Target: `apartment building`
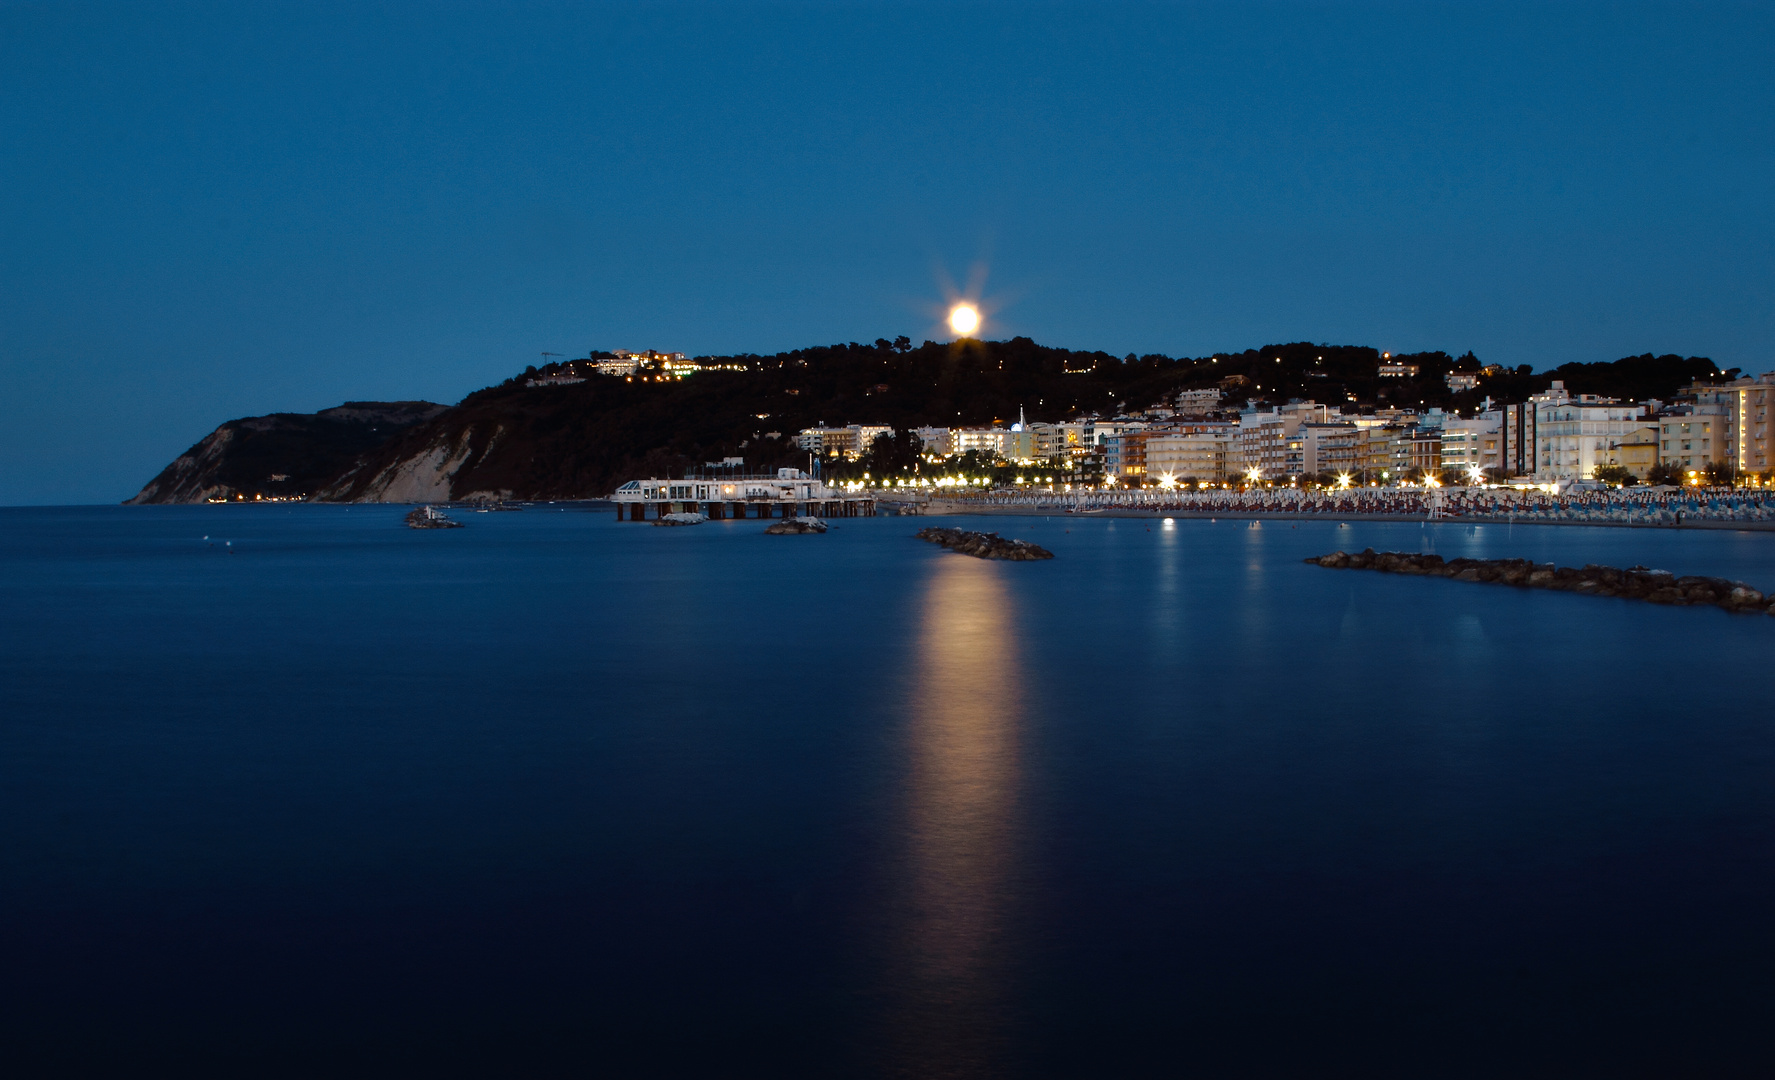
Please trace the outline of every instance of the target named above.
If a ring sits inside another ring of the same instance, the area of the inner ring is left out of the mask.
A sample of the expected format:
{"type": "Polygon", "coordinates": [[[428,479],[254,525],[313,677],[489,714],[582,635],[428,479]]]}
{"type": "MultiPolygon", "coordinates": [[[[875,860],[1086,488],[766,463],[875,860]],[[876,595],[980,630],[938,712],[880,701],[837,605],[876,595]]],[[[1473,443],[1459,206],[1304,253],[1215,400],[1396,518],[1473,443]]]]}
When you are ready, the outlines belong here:
{"type": "Polygon", "coordinates": [[[1697,408],[1718,408],[1725,417],[1727,460],[1741,472],[1760,474],[1768,472],[1775,463],[1775,446],[1771,446],[1769,419],[1770,406],[1775,403],[1775,372],[1768,372],[1756,378],[1745,377],[1725,385],[1698,385],[1685,388],[1684,395],[1694,397],[1697,408]]]}
{"type": "Polygon", "coordinates": [[[1202,417],[1220,409],[1223,398],[1223,391],[1217,388],[1181,390],[1176,397],[1177,415],[1184,417],[1202,417]]]}
{"type": "Polygon", "coordinates": [[[1371,481],[1397,481],[1411,468],[1412,435],[1416,428],[1392,423],[1361,428],[1356,446],[1357,471],[1371,481]]]}
{"type": "Polygon", "coordinates": [[[1711,403],[1669,408],[1656,418],[1659,461],[1681,468],[1686,473],[1703,474],[1709,466],[1727,464],[1735,458],[1731,433],[1733,425],[1729,404],[1711,403]]]}
{"type": "Polygon", "coordinates": [[[868,450],[877,436],[894,434],[894,429],[884,425],[848,425],[840,428],[820,427],[804,429],[798,434],[796,441],[800,449],[824,456],[840,456],[854,461],[868,450]]]}
{"type": "Polygon", "coordinates": [[[1488,413],[1471,419],[1448,417],[1443,421],[1440,454],[1442,470],[1460,472],[1464,478],[1478,472],[1490,478],[1499,478],[1504,459],[1500,419],[1496,414],[1488,413]]]}
{"type": "Polygon", "coordinates": [[[1309,476],[1355,474],[1358,470],[1358,447],[1362,429],[1355,423],[1348,420],[1320,423],[1312,422],[1302,424],[1298,434],[1302,444],[1302,473],[1309,476]]]}
{"type": "Polygon", "coordinates": [[[1643,426],[1642,407],[1592,395],[1570,395],[1561,381],[1555,380],[1548,392],[1530,397],[1536,408],[1535,440],[1537,463],[1534,475],[1538,481],[1591,479],[1596,467],[1607,463],[1608,444],[1617,441],[1643,426]]]}
{"type": "Polygon", "coordinates": [[[1248,411],[1240,415],[1236,446],[1240,471],[1254,479],[1278,479],[1287,475],[1286,468],[1290,439],[1298,434],[1303,419],[1297,414],[1285,414],[1278,408],[1268,412],[1248,411]]]}
{"type": "Polygon", "coordinates": [[[1637,429],[1618,440],[1611,440],[1608,452],[1607,465],[1624,467],[1633,475],[1642,480],[1648,479],[1652,469],[1661,461],[1659,445],[1661,437],[1659,425],[1649,425],[1637,429]]]}
{"type": "Polygon", "coordinates": [[[1144,445],[1146,476],[1156,479],[1168,476],[1178,481],[1189,480],[1221,484],[1238,471],[1236,444],[1238,426],[1230,423],[1201,423],[1149,434],[1144,445]]]}
{"type": "Polygon", "coordinates": [[[1147,473],[1148,457],[1147,453],[1148,435],[1145,430],[1124,432],[1110,436],[1105,444],[1105,474],[1127,483],[1138,484],[1147,473]]]}

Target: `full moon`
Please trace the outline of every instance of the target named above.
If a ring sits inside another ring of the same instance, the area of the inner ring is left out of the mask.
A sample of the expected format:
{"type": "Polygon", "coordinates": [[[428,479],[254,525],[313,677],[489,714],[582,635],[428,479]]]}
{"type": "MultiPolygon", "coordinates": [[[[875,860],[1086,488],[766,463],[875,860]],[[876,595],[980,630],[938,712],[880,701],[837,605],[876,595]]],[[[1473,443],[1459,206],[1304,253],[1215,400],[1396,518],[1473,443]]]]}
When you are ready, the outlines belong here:
{"type": "Polygon", "coordinates": [[[972,333],[978,328],[980,321],[979,313],[974,306],[967,304],[958,304],[951,311],[949,317],[950,326],[959,335],[966,336],[972,333]]]}

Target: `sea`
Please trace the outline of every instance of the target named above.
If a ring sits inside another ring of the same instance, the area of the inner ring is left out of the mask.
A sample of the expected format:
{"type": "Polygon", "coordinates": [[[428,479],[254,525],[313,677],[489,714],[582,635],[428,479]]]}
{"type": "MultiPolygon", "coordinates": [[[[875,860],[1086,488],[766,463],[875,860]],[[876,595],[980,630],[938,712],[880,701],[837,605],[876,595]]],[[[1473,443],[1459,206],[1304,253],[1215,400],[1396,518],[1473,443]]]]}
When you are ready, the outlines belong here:
{"type": "Polygon", "coordinates": [[[826,535],[766,536],[759,520],[659,529],[578,504],[458,515],[465,529],[409,531],[400,506],[259,505],[0,509],[0,1071],[10,1076],[1229,1077],[1768,1076],[1775,1072],[1775,618],[1310,566],[1304,556],[1366,547],[1729,576],[1775,592],[1775,533],[1456,523],[1114,519],[1093,516],[839,519],[826,535]],[[1052,549],[1051,562],[981,562],[914,539],[926,523],[992,530],[1052,549]]]}

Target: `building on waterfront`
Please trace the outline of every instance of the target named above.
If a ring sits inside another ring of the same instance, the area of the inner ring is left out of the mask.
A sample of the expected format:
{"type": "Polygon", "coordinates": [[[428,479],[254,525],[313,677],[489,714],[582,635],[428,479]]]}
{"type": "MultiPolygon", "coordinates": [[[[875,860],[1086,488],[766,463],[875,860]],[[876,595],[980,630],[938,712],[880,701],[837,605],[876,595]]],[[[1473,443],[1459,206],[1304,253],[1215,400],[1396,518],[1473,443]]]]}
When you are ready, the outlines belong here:
{"type": "Polygon", "coordinates": [[[1443,421],[1440,454],[1442,470],[1460,472],[1464,477],[1480,472],[1491,478],[1500,477],[1504,457],[1502,446],[1500,418],[1491,412],[1469,419],[1449,416],[1443,421]]]}
{"type": "Polygon", "coordinates": [[[1368,482],[1397,481],[1411,468],[1411,445],[1414,426],[1388,423],[1361,427],[1355,449],[1356,453],[1357,472],[1368,482]]]}
{"type": "Polygon", "coordinates": [[[1052,456],[1057,455],[1075,458],[1087,457],[1094,452],[1094,446],[1089,436],[1094,418],[1084,418],[1079,420],[1064,422],[1053,425],[1055,449],[1052,456]]]}
{"type": "Polygon", "coordinates": [[[1035,459],[1036,435],[1019,424],[1010,429],[998,427],[987,428],[953,429],[950,434],[951,454],[963,454],[971,451],[982,454],[991,454],[1008,461],[1031,461],[1035,459]]]}
{"type": "Polygon", "coordinates": [[[1302,475],[1313,476],[1329,474],[1335,477],[1347,474],[1354,475],[1358,470],[1357,459],[1361,428],[1352,421],[1340,419],[1336,421],[1302,423],[1298,435],[1302,446],[1302,475]]]}
{"type": "Polygon", "coordinates": [[[1684,396],[1693,396],[1697,407],[1718,409],[1724,417],[1727,460],[1741,473],[1764,474],[1775,464],[1775,446],[1771,446],[1771,435],[1768,418],[1770,405],[1775,403],[1775,372],[1768,372],[1756,378],[1745,377],[1724,385],[1700,384],[1683,389],[1684,396]]]}
{"type": "Polygon", "coordinates": [[[1239,470],[1248,477],[1275,479],[1301,476],[1306,470],[1306,450],[1301,434],[1303,424],[1322,424],[1330,421],[1330,408],[1311,401],[1295,401],[1265,412],[1250,408],[1240,414],[1237,444],[1239,470]]]}
{"type": "Polygon", "coordinates": [[[892,436],[895,430],[885,425],[859,425],[853,424],[840,428],[818,427],[803,429],[796,438],[798,448],[823,456],[840,456],[849,460],[856,460],[869,450],[875,439],[883,435],[892,436]]]}
{"type": "Polygon", "coordinates": [[[1105,444],[1105,474],[1125,483],[1138,485],[1147,472],[1147,451],[1148,435],[1145,430],[1121,432],[1110,436],[1105,444]]]}
{"type": "Polygon", "coordinates": [[[1051,431],[1061,425],[1025,425],[1020,423],[1010,428],[951,428],[921,427],[913,430],[919,439],[924,453],[940,457],[959,455],[972,451],[981,454],[991,454],[1008,461],[1031,462],[1038,459],[1038,446],[1042,436],[1036,428],[1047,428],[1051,431]]]}
{"type": "Polygon", "coordinates": [[[1100,451],[1106,447],[1110,438],[1130,431],[1135,432],[1144,430],[1148,425],[1144,422],[1120,418],[1107,420],[1093,417],[1087,418],[1083,436],[1087,444],[1100,451]]]}
{"type": "Polygon", "coordinates": [[[914,429],[914,433],[920,440],[922,453],[940,457],[948,456],[952,453],[951,428],[924,426],[914,429]]]}
{"type": "Polygon", "coordinates": [[[1298,433],[1303,419],[1299,414],[1285,414],[1278,408],[1267,412],[1252,410],[1240,413],[1237,443],[1237,468],[1250,479],[1277,479],[1285,476],[1290,439],[1298,433]]]}
{"type": "Polygon", "coordinates": [[[1059,425],[1042,422],[1030,422],[1023,425],[1024,430],[1030,433],[1033,444],[1033,456],[1036,460],[1045,462],[1051,460],[1062,453],[1062,443],[1063,435],[1059,425]]]}
{"type": "Polygon", "coordinates": [[[1607,464],[1624,468],[1639,480],[1645,480],[1660,462],[1660,427],[1656,424],[1638,428],[1619,439],[1609,441],[1607,464]]]}
{"type": "Polygon", "coordinates": [[[1495,410],[1499,423],[1499,437],[1502,457],[1499,478],[1529,476],[1535,472],[1536,420],[1535,406],[1528,401],[1503,406],[1495,410]]]}
{"type": "Polygon", "coordinates": [[[1723,465],[1733,460],[1732,441],[1727,432],[1732,420],[1726,405],[1709,404],[1677,406],[1666,410],[1656,418],[1659,456],[1661,462],[1675,466],[1687,473],[1704,475],[1709,466],[1723,465]]]}
{"type": "Polygon", "coordinates": [[[1548,391],[1530,397],[1536,412],[1536,479],[1543,482],[1593,478],[1596,467],[1607,463],[1608,444],[1628,435],[1641,426],[1641,406],[1588,394],[1572,395],[1566,390],[1562,381],[1556,379],[1548,391]]]}
{"type": "MultiPolygon", "coordinates": [[[[1229,459],[1236,459],[1235,445],[1237,425],[1230,423],[1201,422],[1174,427],[1149,434],[1145,441],[1145,470],[1149,480],[1171,479],[1177,481],[1191,480],[1217,484],[1225,482],[1229,475],[1229,459]]],[[[1230,471],[1237,472],[1236,460],[1230,471]]]]}
{"type": "Polygon", "coordinates": [[[1439,476],[1443,466],[1442,453],[1442,431],[1440,427],[1420,426],[1409,430],[1409,468],[1414,475],[1425,476],[1439,476]]]}

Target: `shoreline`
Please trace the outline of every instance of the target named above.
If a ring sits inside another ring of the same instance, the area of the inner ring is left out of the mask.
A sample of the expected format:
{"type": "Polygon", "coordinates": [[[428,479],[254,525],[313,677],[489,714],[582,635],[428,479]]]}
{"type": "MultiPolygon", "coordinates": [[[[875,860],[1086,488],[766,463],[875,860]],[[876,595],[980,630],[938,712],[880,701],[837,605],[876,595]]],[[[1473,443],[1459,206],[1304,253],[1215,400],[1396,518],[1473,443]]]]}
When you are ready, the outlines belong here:
{"type": "Polygon", "coordinates": [[[1740,522],[1700,519],[1681,523],[1625,522],[1536,519],[1525,517],[1470,516],[1432,518],[1421,514],[1323,513],[1240,511],[1213,512],[1207,511],[1150,509],[1130,507],[1070,511],[1066,509],[1039,509],[1031,507],[979,507],[933,502],[921,514],[908,516],[974,516],[1108,518],[1223,520],[1334,521],[1382,521],[1445,524],[1488,524],[1677,530],[1701,529],[1775,532],[1775,522],[1740,522]]]}

